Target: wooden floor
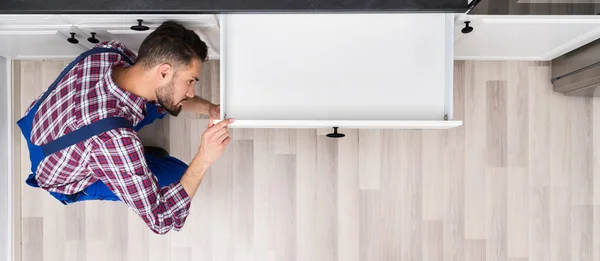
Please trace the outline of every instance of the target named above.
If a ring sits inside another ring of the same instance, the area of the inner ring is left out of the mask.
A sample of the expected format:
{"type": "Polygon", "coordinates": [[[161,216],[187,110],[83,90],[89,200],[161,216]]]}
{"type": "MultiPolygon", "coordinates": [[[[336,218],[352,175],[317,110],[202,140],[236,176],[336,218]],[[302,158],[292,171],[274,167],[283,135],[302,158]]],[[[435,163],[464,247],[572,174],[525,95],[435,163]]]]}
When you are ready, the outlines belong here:
{"type": "MultiPolygon", "coordinates": [[[[345,261],[360,260],[535,261],[573,261],[600,260],[600,98],[564,97],[553,92],[549,83],[551,70],[548,64],[519,62],[460,62],[455,63],[455,117],[464,121],[464,126],[446,131],[341,130],[347,138],[336,140],[323,136],[331,130],[233,130],[233,141],[223,157],[213,166],[200,187],[184,230],[164,236],[155,235],[123,204],[111,202],[87,202],[64,207],[44,192],[27,187],[24,182],[29,164],[24,150],[16,151],[22,158],[16,180],[17,260],[29,261],[68,260],[178,260],[270,260],[345,261]]],[[[207,120],[197,115],[186,114],[176,118],[168,118],[142,134],[149,143],[166,146],[172,154],[187,162],[196,151],[207,120]]],[[[21,72],[16,93],[23,103],[17,107],[22,111],[38,93],[47,86],[64,66],[64,62],[24,61],[17,65],[21,72]]],[[[204,73],[201,93],[218,102],[218,64],[213,62],[204,73]]]]}

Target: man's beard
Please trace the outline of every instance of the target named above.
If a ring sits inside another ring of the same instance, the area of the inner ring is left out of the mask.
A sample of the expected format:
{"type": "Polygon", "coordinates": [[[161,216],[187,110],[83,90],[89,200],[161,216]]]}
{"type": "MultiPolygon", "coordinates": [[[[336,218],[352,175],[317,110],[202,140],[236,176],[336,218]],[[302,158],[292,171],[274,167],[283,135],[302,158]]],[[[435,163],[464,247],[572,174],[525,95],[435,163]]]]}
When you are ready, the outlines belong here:
{"type": "MultiPolygon", "coordinates": [[[[169,83],[163,86],[159,87],[156,92],[157,98],[158,103],[170,114],[174,116],[178,116],[182,110],[183,106],[178,105],[179,102],[173,102],[174,90],[173,88],[174,82],[172,79],[169,83]]],[[[188,100],[186,98],[181,101],[188,100]]]]}

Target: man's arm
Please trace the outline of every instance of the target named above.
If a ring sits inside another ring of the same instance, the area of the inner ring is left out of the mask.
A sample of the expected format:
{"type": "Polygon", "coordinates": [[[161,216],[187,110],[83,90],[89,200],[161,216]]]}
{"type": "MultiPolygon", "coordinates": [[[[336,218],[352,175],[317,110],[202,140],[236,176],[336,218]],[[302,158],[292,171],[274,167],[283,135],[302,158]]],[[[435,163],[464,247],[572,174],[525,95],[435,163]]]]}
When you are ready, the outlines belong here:
{"type": "Polygon", "coordinates": [[[216,105],[207,100],[204,99],[198,96],[193,97],[195,98],[190,98],[190,99],[183,103],[183,109],[184,111],[200,113],[206,115],[210,115],[211,109],[218,105],[216,105]]]}
{"type": "Polygon", "coordinates": [[[209,121],[207,130],[203,133],[201,145],[196,155],[179,182],[160,188],[156,178],[149,169],[146,162],[141,141],[136,134],[128,130],[113,130],[101,135],[113,137],[106,139],[93,154],[90,167],[103,182],[124,202],[140,216],[151,230],[158,234],[164,234],[173,228],[178,231],[182,228],[189,213],[191,202],[208,168],[221,156],[230,140],[227,125],[233,121],[232,119],[213,124],[212,117],[209,121]]]}
{"type": "MultiPolygon", "coordinates": [[[[166,187],[160,187],[156,178],[151,172],[146,162],[142,143],[134,132],[122,129],[116,129],[101,135],[112,136],[106,139],[92,155],[90,167],[94,172],[113,192],[117,196],[134,211],[137,215],[141,217],[148,227],[157,234],[165,234],[172,229],[180,230],[183,226],[188,215],[191,204],[191,199],[180,182],[176,182],[166,187]]],[[[190,169],[183,175],[189,175],[190,169]]]]}

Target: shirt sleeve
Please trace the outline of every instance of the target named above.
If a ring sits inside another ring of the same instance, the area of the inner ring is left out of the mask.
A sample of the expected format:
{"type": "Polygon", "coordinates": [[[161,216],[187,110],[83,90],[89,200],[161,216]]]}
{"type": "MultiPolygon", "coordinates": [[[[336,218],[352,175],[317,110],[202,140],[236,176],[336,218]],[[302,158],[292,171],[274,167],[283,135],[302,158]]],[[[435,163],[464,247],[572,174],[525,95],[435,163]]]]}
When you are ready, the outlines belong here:
{"type": "Polygon", "coordinates": [[[151,172],[145,160],[143,146],[138,136],[130,130],[122,129],[114,129],[102,135],[111,136],[103,141],[95,151],[92,156],[91,168],[100,179],[125,203],[138,215],[142,218],[148,227],[157,234],[164,234],[172,229],[179,231],[183,226],[188,215],[191,201],[180,182],[175,182],[169,186],[160,188],[156,178],[151,172]]]}

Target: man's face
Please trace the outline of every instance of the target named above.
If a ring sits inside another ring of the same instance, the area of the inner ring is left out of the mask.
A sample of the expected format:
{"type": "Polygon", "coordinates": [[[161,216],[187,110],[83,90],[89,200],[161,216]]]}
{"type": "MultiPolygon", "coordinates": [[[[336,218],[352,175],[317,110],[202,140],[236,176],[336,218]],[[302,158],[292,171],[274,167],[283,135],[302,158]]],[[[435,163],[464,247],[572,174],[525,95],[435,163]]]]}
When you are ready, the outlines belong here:
{"type": "Polygon", "coordinates": [[[177,71],[173,72],[173,76],[169,82],[158,87],[156,91],[157,102],[169,113],[174,116],[178,116],[182,109],[183,102],[190,98],[194,98],[194,87],[200,76],[202,64],[198,59],[194,59],[190,66],[182,67],[177,71]]]}

